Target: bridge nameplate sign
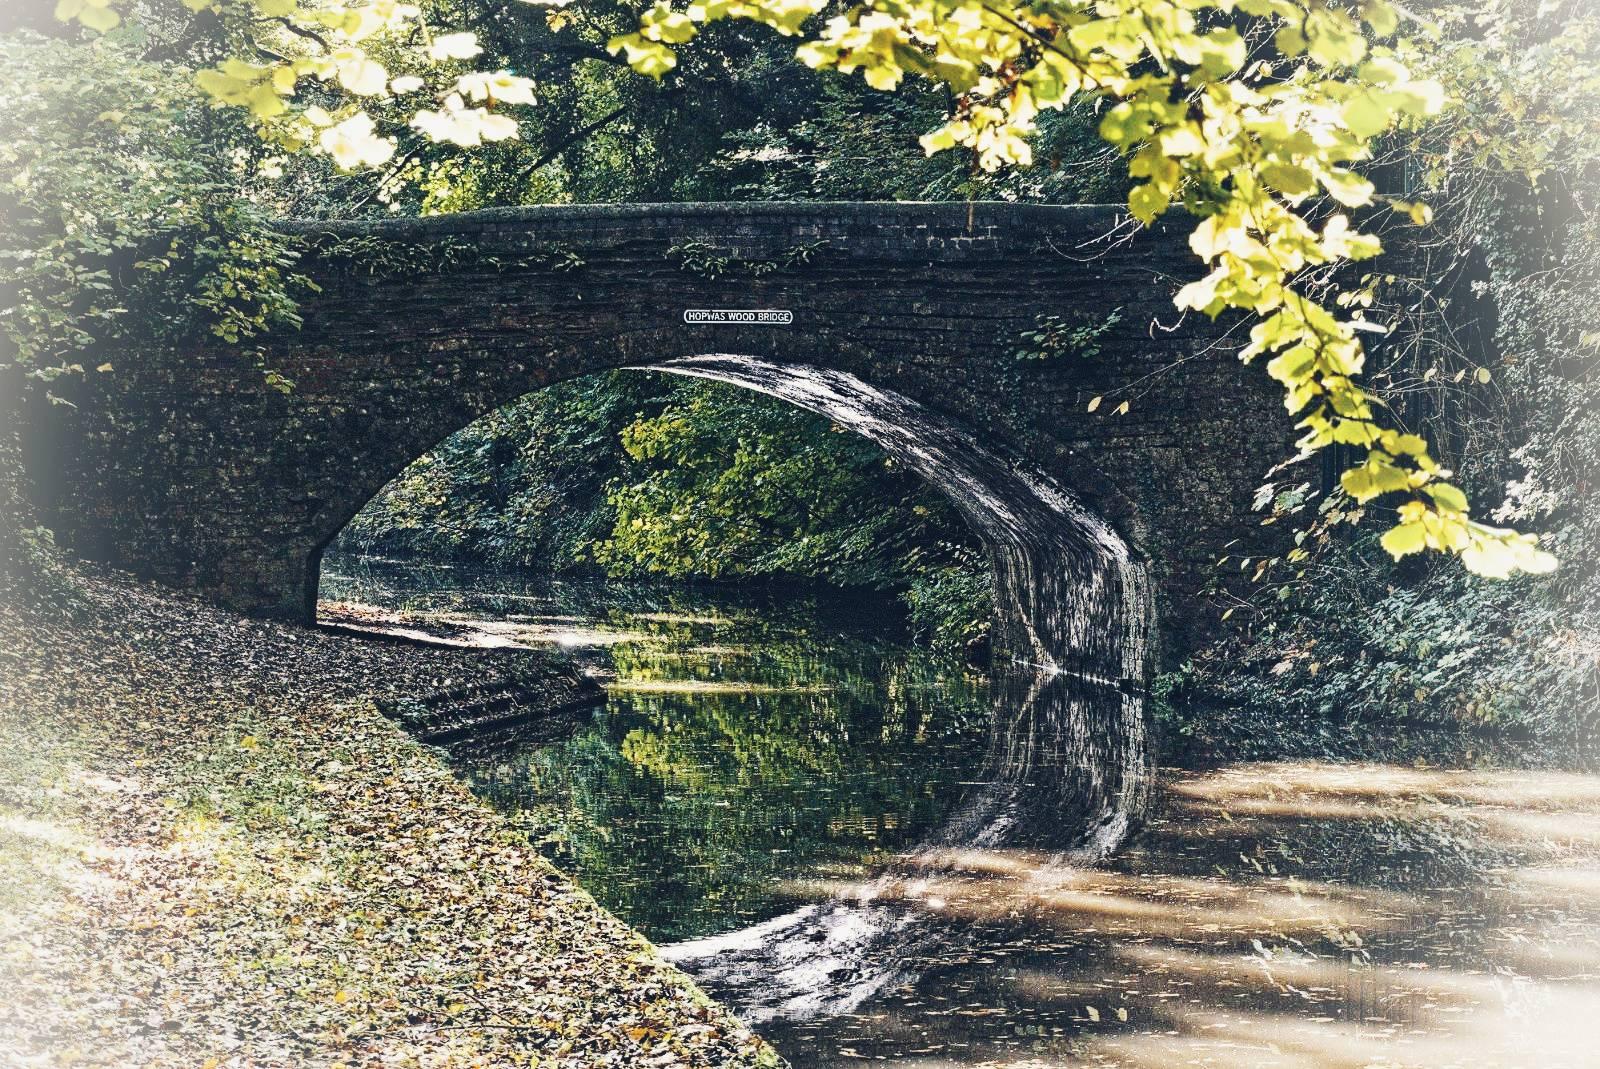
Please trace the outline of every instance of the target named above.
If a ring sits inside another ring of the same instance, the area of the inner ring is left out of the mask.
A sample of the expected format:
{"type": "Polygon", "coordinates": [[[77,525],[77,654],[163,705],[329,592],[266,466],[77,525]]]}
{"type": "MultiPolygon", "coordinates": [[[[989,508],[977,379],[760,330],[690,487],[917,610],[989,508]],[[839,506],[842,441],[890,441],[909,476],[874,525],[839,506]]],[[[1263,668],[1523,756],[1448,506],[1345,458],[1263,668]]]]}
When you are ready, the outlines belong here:
{"type": "Polygon", "coordinates": [[[742,324],[788,325],[794,320],[792,311],[784,309],[686,309],[683,314],[683,321],[687,324],[742,324]]]}

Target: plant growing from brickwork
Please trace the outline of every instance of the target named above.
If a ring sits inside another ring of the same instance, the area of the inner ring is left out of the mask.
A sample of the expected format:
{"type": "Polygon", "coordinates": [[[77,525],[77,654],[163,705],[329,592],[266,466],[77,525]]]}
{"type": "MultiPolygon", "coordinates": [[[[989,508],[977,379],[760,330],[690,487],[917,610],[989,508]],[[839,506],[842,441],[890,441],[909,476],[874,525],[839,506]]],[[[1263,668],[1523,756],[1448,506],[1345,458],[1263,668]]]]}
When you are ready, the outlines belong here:
{"type": "MultiPolygon", "coordinates": [[[[1381,137],[1418,126],[1446,108],[1441,85],[1415,75],[1414,18],[1382,0],[874,0],[815,24],[826,0],[656,0],[635,31],[614,36],[609,47],[641,73],[658,79],[677,66],[677,49],[720,20],[754,21],[805,39],[796,55],[810,67],[861,74],[874,89],[896,90],[910,75],[946,87],[954,101],[946,123],[923,138],[929,153],[963,146],[983,169],[1029,164],[1038,115],[1088,95],[1106,103],[1099,134],[1124,154],[1134,180],[1128,208],[1145,224],[1178,205],[1197,218],[1190,244],[1209,272],[1179,289],[1177,305],[1212,317],[1234,309],[1258,317],[1242,359],[1268,358],[1267,373],[1282,384],[1306,454],[1337,444],[1363,449],[1364,459],[1344,472],[1341,485],[1357,501],[1400,498],[1384,547],[1397,558],[1428,549],[1455,553],[1472,571],[1491,576],[1550,571],[1556,564],[1532,536],[1472,520],[1466,498],[1418,435],[1406,432],[1359,381],[1366,359],[1359,333],[1385,329],[1363,315],[1372,294],[1358,290],[1321,300],[1297,282],[1307,269],[1377,256],[1382,244],[1348,214],[1386,204],[1422,226],[1430,217],[1425,205],[1381,197],[1359,169],[1381,137]]],[[[280,41],[199,73],[200,85],[219,102],[247,109],[265,136],[289,150],[323,152],[347,169],[389,161],[397,143],[376,126],[363,101],[421,94],[408,124],[426,137],[466,148],[517,137],[516,109],[535,104],[533,81],[510,72],[471,69],[482,49],[472,31],[437,32],[417,4],[391,0],[303,5],[295,0],[183,0],[191,9],[284,26],[280,41]],[[340,89],[340,108],[295,105],[302,82],[340,89]]],[[[63,0],[57,14],[103,31],[118,23],[117,0],[63,0]]]]}
{"type": "Polygon", "coordinates": [[[1036,317],[1035,329],[1023,333],[1020,338],[1022,345],[1014,354],[1019,361],[1047,361],[1063,356],[1074,356],[1091,359],[1101,354],[1100,339],[1122,321],[1121,311],[1119,307],[1100,317],[1081,311],[1066,316],[1042,315],[1036,317]]]}
{"type": "Polygon", "coordinates": [[[737,271],[757,279],[790,268],[809,263],[819,251],[828,245],[826,238],[817,241],[797,243],[782,250],[773,258],[757,260],[740,257],[734,252],[708,242],[691,240],[674,244],[668,248],[667,254],[683,271],[709,279],[716,279],[737,271]]]}

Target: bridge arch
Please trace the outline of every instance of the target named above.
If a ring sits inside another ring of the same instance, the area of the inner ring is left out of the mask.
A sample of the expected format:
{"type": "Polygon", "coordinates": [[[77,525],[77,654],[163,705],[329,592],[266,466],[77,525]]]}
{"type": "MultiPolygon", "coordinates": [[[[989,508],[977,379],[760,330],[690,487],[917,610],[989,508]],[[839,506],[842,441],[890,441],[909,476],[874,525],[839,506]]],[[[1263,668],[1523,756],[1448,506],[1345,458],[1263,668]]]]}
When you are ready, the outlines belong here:
{"type": "Polygon", "coordinates": [[[1153,612],[1145,563],[1114,529],[1072,493],[1017,458],[1004,456],[995,445],[981,445],[970,432],[895,391],[875,387],[848,373],[723,354],[669,361],[658,370],[734,384],[768,394],[819,414],[867,438],[949,498],[984,543],[994,569],[999,603],[999,648],[1014,659],[1049,672],[1068,671],[1094,681],[1122,687],[1143,688],[1153,612]]]}
{"type": "MultiPolygon", "coordinates": [[[[1073,493],[995,443],[981,444],[969,429],[895,391],[875,386],[848,372],[724,352],[628,366],[629,370],[651,371],[730,384],[783,400],[861,435],[947,497],[984,544],[994,573],[997,598],[997,647],[1011,660],[1048,673],[1070,672],[1092,683],[1138,692],[1145,681],[1153,613],[1147,565],[1118,532],[1073,493]]],[[[343,502],[331,503],[306,553],[307,599],[315,600],[322,552],[362,507],[414,457],[395,469],[365,467],[349,482],[343,502]]],[[[399,453],[417,452],[415,441],[399,453]]]]}
{"type": "Polygon", "coordinates": [[[1262,474],[1286,455],[1288,432],[1273,385],[1240,364],[1207,323],[1169,329],[1173,288],[1195,268],[1181,234],[1157,230],[1130,237],[1118,208],[1000,204],[737,204],[550,207],[342,224],[292,223],[305,240],[304,268],[320,289],[302,302],[303,329],[267,335],[260,358],[216,342],[117,362],[116,373],[92,378],[51,446],[59,469],[40,505],[70,548],[262,616],[311,619],[320,550],[383,482],[447,435],[531,390],[598,371],[635,366],[721,378],[788,398],[868,434],[954,497],[992,547],[1006,610],[998,640],[1023,659],[1139,689],[1154,660],[1180,657],[1206,627],[1202,607],[1220,555],[1248,555],[1277,532],[1261,528],[1249,502],[1262,474]],[[1052,315],[1073,343],[1044,354],[1023,353],[1024,336],[1052,315]],[[763,320],[685,315],[726,309],[785,313],[763,320]],[[260,362],[294,382],[287,394],[263,384],[260,362]]]}

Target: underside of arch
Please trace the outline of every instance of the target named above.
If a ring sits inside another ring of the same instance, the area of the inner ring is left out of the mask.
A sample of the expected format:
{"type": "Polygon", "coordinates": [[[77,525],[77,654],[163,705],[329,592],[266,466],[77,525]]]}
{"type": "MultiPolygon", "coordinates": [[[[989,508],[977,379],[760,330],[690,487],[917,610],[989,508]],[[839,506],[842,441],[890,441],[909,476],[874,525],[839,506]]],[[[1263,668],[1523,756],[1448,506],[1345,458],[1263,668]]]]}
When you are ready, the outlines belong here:
{"type": "Polygon", "coordinates": [[[985,542],[996,574],[1000,652],[1050,673],[1065,672],[1138,694],[1144,689],[1154,608],[1146,568],[1119,534],[1066,489],[1014,459],[1002,455],[910,398],[872,385],[846,372],[729,354],[709,354],[639,368],[730,383],[767,394],[824,416],[864,436],[946,495],[985,542]]]}

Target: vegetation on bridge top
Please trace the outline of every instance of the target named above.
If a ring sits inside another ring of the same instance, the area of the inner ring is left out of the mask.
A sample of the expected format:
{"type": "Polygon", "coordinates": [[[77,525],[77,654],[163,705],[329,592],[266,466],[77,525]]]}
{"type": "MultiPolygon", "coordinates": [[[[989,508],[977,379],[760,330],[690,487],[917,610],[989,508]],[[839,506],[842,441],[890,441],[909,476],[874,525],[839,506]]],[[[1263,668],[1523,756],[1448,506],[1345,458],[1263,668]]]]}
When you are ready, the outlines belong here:
{"type": "MultiPolygon", "coordinates": [[[[416,660],[237,617],[63,564],[31,502],[57,473],[13,442],[25,406],[47,446],[98,384],[220,344],[239,354],[240,394],[268,408],[305,389],[271,361],[317,288],[307,248],[388,282],[485,255],[455,229],[517,223],[530,205],[567,217],[652,218],[661,203],[710,202],[752,215],[813,210],[964,215],[988,199],[1025,218],[1044,205],[1115,203],[1143,221],[1191,213],[1196,271],[1172,284],[1185,315],[1219,315],[1279,383],[1320,457],[1260,473],[1259,522],[1286,532],[1284,552],[1219,551],[1200,626],[1209,640],[1154,682],[1152,703],[1169,757],[1346,755],[1400,726],[1418,760],[1481,760],[1481,738],[1511,739],[1545,761],[1594,760],[1600,731],[1600,554],[1597,288],[1600,284],[1600,30],[1586,0],[1385,3],[1380,0],[917,0],[824,8],[810,0],[673,3],[638,0],[21,0],[0,12],[0,718],[0,989],[0,1053],[96,1064],[773,1064],[774,1055],[539,859],[521,832],[476,804],[369,700],[476,673],[474,657],[416,660]],[[1421,238],[1416,258],[1371,258],[1395,227],[1421,238]]],[[[343,547],[638,578],[821,583],[898,592],[920,634],[945,647],[981,649],[993,594],[984,549],[943,499],[830,422],[721,385],[621,374],[564,383],[511,403],[420,457],[345,530],[343,547]]],[[[1117,329],[1163,331],[1110,300],[1103,309],[1062,308],[1004,346],[1016,393],[1068,376],[1117,329]]],[[[792,271],[805,245],[770,256],[706,242],[653,265],[688,284],[792,271]]],[[[1176,425],[1133,377],[1090,401],[1094,419],[1176,425]]],[[[512,262],[581,286],[591,249],[561,237],[512,262]]],[[[168,435],[159,397],[139,417],[168,435]]]]}

